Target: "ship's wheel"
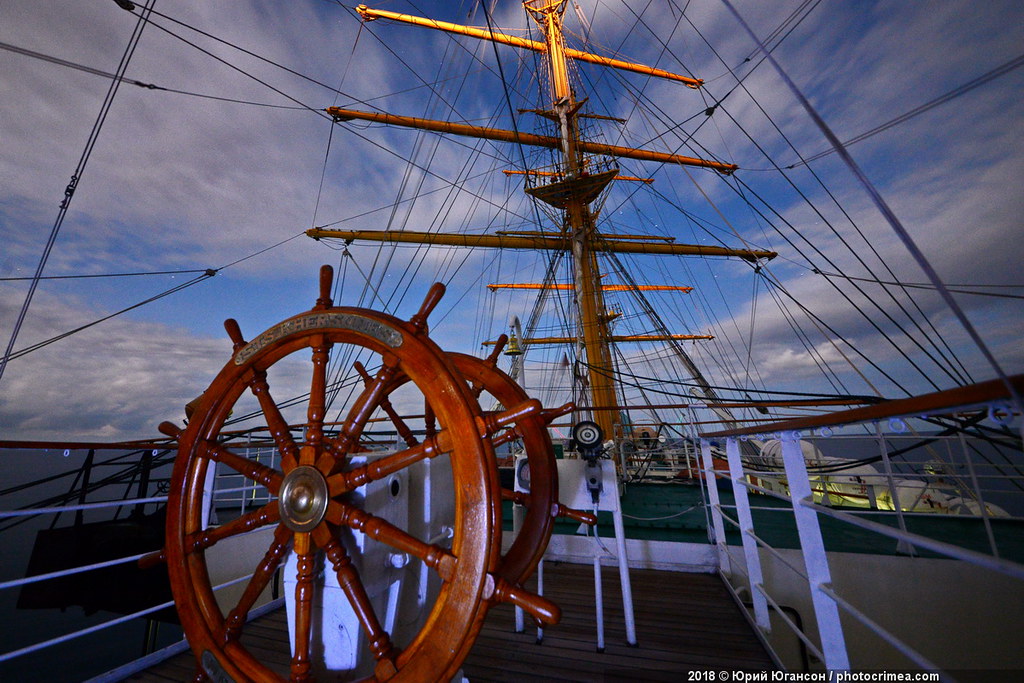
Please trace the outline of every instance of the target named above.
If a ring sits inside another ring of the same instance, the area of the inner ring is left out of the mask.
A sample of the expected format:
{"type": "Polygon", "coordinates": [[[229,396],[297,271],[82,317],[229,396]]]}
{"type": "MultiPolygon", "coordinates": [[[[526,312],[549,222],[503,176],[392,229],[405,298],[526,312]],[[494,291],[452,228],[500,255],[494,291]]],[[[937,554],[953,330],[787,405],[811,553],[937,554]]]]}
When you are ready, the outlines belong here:
{"type": "Polygon", "coordinates": [[[289,319],[246,342],[233,319],[224,323],[234,344],[234,355],[203,395],[184,432],[167,422],[160,428],[180,441],[169,498],[165,556],[181,622],[204,675],[213,680],[311,680],[317,648],[314,637],[315,593],[324,586],[318,572],[331,573],[357,619],[373,661],[371,680],[420,681],[447,680],[457,671],[473,643],[490,603],[512,601],[546,623],[557,621],[559,609],[550,602],[520,589],[500,571],[500,490],[490,437],[508,426],[528,422],[543,413],[539,402],[525,399],[494,413],[483,413],[454,363],[427,337],[426,318],[444,293],[440,283],[432,288],[419,312],[408,321],[365,309],[334,307],[329,295],[332,271],[321,268],[320,297],[312,310],[289,319]],[[367,544],[382,544],[395,558],[418,559],[442,584],[420,628],[407,642],[394,642],[367,589],[377,565],[360,573],[351,542],[344,539],[357,531],[367,544]],[[400,474],[422,462],[447,458],[453,507],[450,548],[417,536],[373,509],[355,492],[382,483],[396,495],[400,474]],[[291,660],[283,666],[268,662],[242,638],[250,611],[283,566],[292,573],[285,577],[286,590],[293,591],[291,660]],[[367,458],[363,437],[372,414],[388,405],[398,383],[419,392],[430,428],[423,440],[379,457],[367,458]],[[240,596],[221,606],[206,557],[219,544],[228,544],[261,528],[269,534],[254,566],[242,575],[240,596]],[[220,526],[209,522],[210,483],[216,464],[267,490],[272,500],[220,526]],[[275,465],[263,464],[234,451],[224,425],[241,398],[254,395],[276,445],[275,465]],[[343,358],[349,353],[370,359],[359,364],[364,381],[349,403],[344,421],[334,436],[325,426],[329,358],[343,358]],[[309,387],[303,436],[294,437],[269,385],[294,380],[297,366],[305,366],[305,386],[309,387]]]}

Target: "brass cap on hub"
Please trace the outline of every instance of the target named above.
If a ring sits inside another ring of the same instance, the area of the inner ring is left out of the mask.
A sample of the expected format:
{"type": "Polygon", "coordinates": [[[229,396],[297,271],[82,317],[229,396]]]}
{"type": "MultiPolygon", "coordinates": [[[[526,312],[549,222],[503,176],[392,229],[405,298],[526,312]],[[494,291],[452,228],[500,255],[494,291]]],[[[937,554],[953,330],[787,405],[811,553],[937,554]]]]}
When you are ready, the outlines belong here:
{"type": "Polygon", "coordinates": [[[292,530],[298,532],[309,532],[323,520],[329,499],[329,491],[325,478],[314,466],[299,466],[292,470],[284,479],[279,494],[279,508],[282,522],[292,530]]]}

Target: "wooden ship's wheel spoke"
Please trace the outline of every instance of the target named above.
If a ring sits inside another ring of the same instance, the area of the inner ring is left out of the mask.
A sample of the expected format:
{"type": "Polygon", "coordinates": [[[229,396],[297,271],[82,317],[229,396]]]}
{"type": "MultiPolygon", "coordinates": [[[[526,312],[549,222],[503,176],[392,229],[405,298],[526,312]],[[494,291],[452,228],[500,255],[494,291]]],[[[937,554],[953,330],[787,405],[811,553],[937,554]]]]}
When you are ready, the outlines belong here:
{"type": "Polygon", "coordinates": [[[424,414],[424,423],[425,427],[424,432],[426,437],[429,438],[435,436],[437,431],[436,426],[436,417],[432,409],[429,405],[426,404],[424,414]]]}
{"type": "MultiPolygon", "coordinates": [[[[478,423],[479,434],[490,441],[492,449],[520,439],[536,480],[532,493],[501,491],[499,495],[526,507],[527,513],[523,528],[500,563],[498,573],[513,585],[523,582],[534,570],[549,540],[554,518],[564,516],[593,526],[597,520],[593,514],[568,508],[557,503],[557,473],[547,424],[572,410],[571,404],[551,410],[543,410],[539,403],[529,397],[514,380],[497,368],[497,360],[507,339],[503,334],[488,357],[484,359],[457,353],[448,354],[448,358],[467,384],[471,396],[479,401],[486,393],[504,409],[483,412],[478,423]]],[[[376,404],[387,416],[409,448],[332,476],[327,480],[333,496],[384,478],[421,460],[451,452],[451,436],[446,430],[437,431],[429,402],[425,406],[425,423],[429,429],[421,442],[412,433],[402,433],[406,423],[391,404],[389,396],[409,381],[405,376],[389,374],[387,389],[376,397],[376,404]]],[[[375,381],[361,364],[354,364],[367,389],[375,381]]]]}
{"type": "Polygon", "coordinates": [[[321,334],[320,338],[314,339],[312,353],[313,376],[312,377],[308,409],[308,421],[306,429],[306,445],[318,453],[324,441],[324,422],[326,410],[327,365],[332,344],[326,341],[321,334]]]}
{"type": "Polygon", "coordinates": [[[389,636],[382,626],[378,618],[356,569],[341,543],[337,539],[337,530],[321,525],[314,533],[314,538],[324,551],[337,576],[339,585],[347,597],[367,635],[370,649],[376,661],[385,660],[392,662],[396,653],[389,636]]]}
{"type": "MultiPolygon", "coordinates": [[[[291,436],[290,428],[271,394],[265,371],[254,368],[246,375],[245,380],[259,404],[266,421],[270,433],[282,458],[281,462],[283,471],[288,472],[296,466],[300,450],[291,436]]],[[[233,343],[235,353],[246,345],[237,322],[233,319],[227,319],[224,325],[233,343]]]]}
{"type": "Polygon", "coordinates": [[[186,548],[194,552],[208,549],[220,541],[253,531],[264,526],[278,523],[280,519],[279,509],[277,502],[271,502],[220,526],[212,527],[190,535],[186,541],[186,548]]]}
{"type": "Polygon", "coordinates": [[[273,494],[277,494],[283,479],[282,473],[248,458],[237,454],[218,444],[206,444],[204,455],[215,462],[222,463],[248,479],[264,486],[273,494]]]}
{"type": "Polygon", "coordinates": [[[269,386],[266,380],[266,373],[253,371],[253,378],[250,383],[250,389],[259,402],[270,432],[282,457],[282,467],[283,471],[289,471],[297,465],[299,449],[292,437],[287,423],[270,393],[269,386]]]}
{"type": "Polygon", "coordinates": [[[275,532],[273,541],[247,584],[242,596],[236,605],[231,611],[226,619],[224,640],[225,644],[237,640],[241,633],[250,611],[261,593],[266,589],[283,560],[291,542],[292,534],[284,525],[279,525],[275,532]]]}
{"type": "Polygon", "coordinates": [[[311,680],[311,664],[312,608],[314,584],[315,559],[309,533],[295,533],[293,549],[297,556],[297,565],[295,591],[294,641],[290,681],[301,683],[311,680]]]}
{"type": "Polygon", "coordinates": [[[338,471],[343,468],[348,457],[358,446],[360,437],[366,425],[376,408],[380,399],[384,395],[391,379],[400,372],[398,358],[388,353],[377,375],[371,382],[366,383],[362,392],[355,400],[337,437],[327,442],[327,447],[317,462],[318,468],[325,472],[338,471]]]}
{"type": "MultiPolygon", "coordinates": [[[[399,435],[409,447],[413,447],[419,444],[419,441],[404,420],[398,413],[391,403],[387,395],[382,395],[378,401],[379,407],[384,411],[394,426],[399,435]]],[[[357,361],[352,366],[363,379],[366,386],[368,386],[374,381],[362,364],[357,361]]]]}
{"type": "Polygon", "coordinates": [[[338,526],[347,526],[354,530],[364,533],[369,537],[394,549],[418,558],[427,566],[432,569],[446,582],[453,580],[457,562],[455,556],[442,548],[422,541],[383,519],[352,506],[332,502],[327,513],[327,520],[338,526]]]}
{"type": "MultiPolygon", "coordinates": [[[[533,474],[530,493],[501,490],[498,495],[526,506],[526,514],[518,534],[503,557],[497,574],[511,585],[521,584],[533,573],[545,550],[553,529],[554,518],[568,510],[558,503],[558,478],[552,443],[546,426],[556,418],[571,411],[573,406],[568,404],[559,408],[550,410],[522,411],[511,420],[507,414],[501,420],[510,429],[491,438],[494,447],[519,438],[530,470],[533,474]]],[[[503,334],[489,357],[482,359],[454,352],[449,356],[478,399],[488,393],[501,406],[523,405],[530,400],[524,390],[497,366],[497,359],[508,338],[503,334]]],[[[571,511],[573,518],[583,523],[595,524],[597,520],[593,514],[571,511]]]]}
{"type": "Polygon", "coordinates": [[[347,471],[331,475],[327,480],[331,495],[335,496],[350,491],[374,481],[378,481],[427,458],[433,458],[450,452],[452,446],[450,440],[445,437],[445,432],[439,434],[407,449],[382,457],[364,465],[355,467],[347,471]]]}

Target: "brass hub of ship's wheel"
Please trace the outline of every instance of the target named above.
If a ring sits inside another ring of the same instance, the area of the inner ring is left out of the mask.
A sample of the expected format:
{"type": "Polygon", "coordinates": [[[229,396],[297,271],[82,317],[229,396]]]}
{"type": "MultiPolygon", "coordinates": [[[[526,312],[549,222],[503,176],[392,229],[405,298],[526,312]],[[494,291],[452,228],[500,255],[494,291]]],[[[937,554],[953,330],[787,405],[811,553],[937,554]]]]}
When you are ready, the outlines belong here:
{"type": "Polygon", "coordinates": [[[325,477],[313,466],[299,466],[287,474],[282,482],[278,501],[281,520],[287,527],[297,532],[309,532],[321,523],[326,513],[329,500],[329,490],[325,477]]]}
{"type": "Polygon", "coordinates": [[[179,441],[168,501],[165,558],[181,623],[201,671],[196,680],[269,681],[312,681],[318,666],[314,659],[328,654],[317,638],[338,626],[317,621],[326,618],[326,575],[330,574],[359,629],[353,642],[365,643],[370,681],[449,681],[470,651],[490,604],[511,601],[548,625],[558,620],[558,607],[516,585],[532,556],[514,572],[503,571],[501,560],[501,493],[492,439],[509,428],[543,429],[546,415],[539,402],[517,393],[498,411],[484,411],[454,362],[428,338],[426,319],[444,294],[443,285],[433,285],[418,313],[408,321],[366,309],[334,306],[330,296],[332,270],[325,265],[320,274],[320,296],[313,309],[281,322],[247,342],[234,320],[224,323],[235,347],[231,358],[202,396],[184,431],[167,422],[159,428],[179,441]],[[431,501],[442,491],[454,512],[442,543],[428,527],[427,539],[410,531],[420,512],[409,503],[407,523],[390,508],[400,477],[411,482],[422,467],[436,468],[437,478],[431,480],[431,501]],[[289,601],[288,663],[247,646],[246,629],[251,612],[270,594],[280,578],[289,601]],[[378,614],[382,574],[417,561],[423,571],[410,571],[437,597],[417,607],[413,616],[378,614]],[[232,413],[261,417],[273,441],[273,456],[247,450],[225,426],[232,413]],[[405,437],[406,447],[375,451],[368,427],[384,413],[405,437]],[[225,505],[214,482],[215,475],[241,475],[247,484],[223,491],[246,500],[236,518],[215,519],[225,505]],[[292,391],[304,365],[310,379],[303,420],[292,415],[294,401],[279,401],[272,387],[282,383],[292,391]],[[253,556],[251,577],[220,576],[216,564],[226,555],[234,566],[253,556]],[[403,417],[392,401],[422,406],[424,415],[403,417]],[[331,397],[341,384],[352,393],[331,408],[331,397]],[[331,372],[346,363],[348,379],[334,380],[331,372]],[[326,422],[329,408],[343,418],[336,427],[326,422]],[[426,425],[415,434],[406,422],[412,418],[426,425]],[[373,487],[388,494],[370,501],[373,487]],[[394,636],[385,625],[407,629],[394,636]]]}

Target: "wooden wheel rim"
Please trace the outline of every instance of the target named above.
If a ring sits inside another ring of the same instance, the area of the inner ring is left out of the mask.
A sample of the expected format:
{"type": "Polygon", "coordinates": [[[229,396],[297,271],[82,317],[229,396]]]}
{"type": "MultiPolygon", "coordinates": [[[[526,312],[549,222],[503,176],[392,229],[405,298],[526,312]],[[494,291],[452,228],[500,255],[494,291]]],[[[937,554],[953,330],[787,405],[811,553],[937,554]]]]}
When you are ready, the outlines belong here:
{"type": "Polygon", "coordinates": [[[224,672],[238,680],[278,680],[277,676],[236,642],[224,644],[225,620],[214,598],[203,552],[186,548],[186,538],[200,530],[203,489],[209,458],[205,456],[209,445],[214,444],[232,407],[249,386],[246,374],[253,369],[264,370],[288,355],[324,342],[365,347],[387,359],[395,359],[400,370],[427,395],[438,398],[432,405],[441,424],[454,435],[451,458],[456,514],[452,553],[457,559],[453,580],[445,582],[423,629],[397,657],[395,681],[445,679],[455,673],[481,625],[488,604],[481,598],[487,572],[493,569],[500,547],[500,530],[493,525],[498,497],[496,466],[489,443],[480,439],[477,426],[478,408],[440,350],[411,325],[385,314],[353,308],[335,308],[300,314],[268,330],[237,352],[211,384],[181,438],[168,504],[167,559],[176,603],[196,658],[214,656],[224,672]],[[345,327],[317,327],[325,314],[353,323],[345,327]]]}
{"type": "MultiPolygon", "coordinates": [[[[498,573],[511,583],[522,584],[533,574],[546,549],[551,536],[558,503],[558,477],[553,445],[545,422],[538,416],[530,416],[515,424],[521,435],[531,473],[530,502],[521,528],[499,564],[498,573]]],[[[459,353],[448,353],[449,357],[463,378],[480,386],[507,408],[529,399],[526,391],[507,374],[491,363],[471,355],[459,353]]]]}

